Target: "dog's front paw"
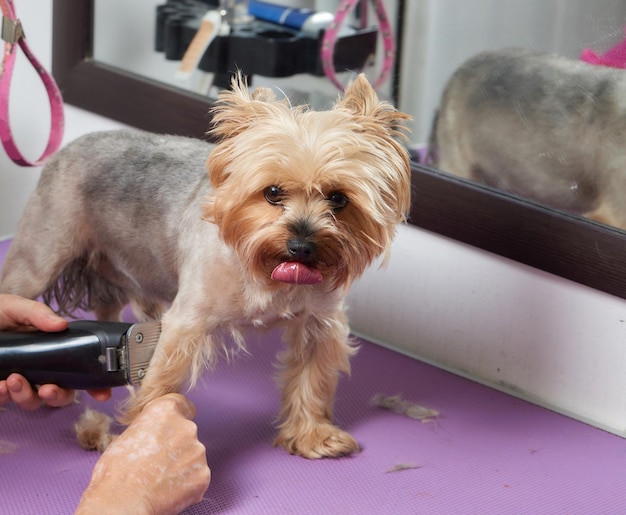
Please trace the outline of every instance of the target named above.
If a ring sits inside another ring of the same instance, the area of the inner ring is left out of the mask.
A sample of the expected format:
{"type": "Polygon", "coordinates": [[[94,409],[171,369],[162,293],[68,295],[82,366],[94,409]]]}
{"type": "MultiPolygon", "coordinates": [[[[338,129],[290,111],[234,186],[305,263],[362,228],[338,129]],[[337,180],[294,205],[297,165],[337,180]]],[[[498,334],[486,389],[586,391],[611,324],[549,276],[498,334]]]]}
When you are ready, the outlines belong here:
{"type": "Polygon", "coordinates": [[[276,446],[280,445],[292,454],[296,454],[311,459],[317,459],[327,457],[337,457],[347,455],[360,450],[359,446],[355,439],[348,433],[328,423],[318,425],[311,431],[304,434],[291,434],[284,427],[275,441],[276,446]]]}

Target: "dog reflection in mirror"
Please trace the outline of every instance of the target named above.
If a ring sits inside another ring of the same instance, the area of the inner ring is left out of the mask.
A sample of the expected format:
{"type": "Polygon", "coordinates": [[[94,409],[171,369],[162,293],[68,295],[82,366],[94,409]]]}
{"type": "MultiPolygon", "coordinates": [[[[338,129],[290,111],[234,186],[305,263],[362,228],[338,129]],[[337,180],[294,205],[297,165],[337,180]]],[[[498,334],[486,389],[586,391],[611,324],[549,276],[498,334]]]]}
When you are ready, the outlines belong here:
{"type": "MultiPolygon", "coordinates": [[[[316,111],[275,98],[270,89],[247,90],[241,77],[234,79],[231,90],[222,93],[213,114],[215,145],[197,140],[132,131],[97,133],[84,136],[60,151],[44,168],[37,188],[28,204],[7,257],[0,283],[0,290],[33,298],[42,295],[57,302],[61,312],[68,313],[79,307],[94,311],[99,319],[115,320],[129,301],[141,318],[162,317],[162,334],[142,385],[123,409],[122,422],[129,423],[150,400],[195,383],[205,366],[211,364],[224,345],[244,346],[242,334],[248,327],[282,325],[287,347],[280,357],[282,399],[277,443],[292,453],[309,458],[343,456],[359,449],[354,437],[332,424],[333,399],[340,372],[348,372],[352,347],[343,301],[352,282],[378,257],[387,255],[398,224],[404,220],[410,204],[410,171],[408,153],[401,141],[407,116],[379,99],[363,75],[358,77],[329,111],[316,111]]],[[[95,434],[84,439],[98,442],[95,434]]]]}
{"type": "Polygon", "coordinates": [[[626,71],[601,67],[555,55],[520,49],[486,51],[470,59],[457,70],[447,84],[433,126],[429,148],[430,163],[442,170],[573,213],[581,214],[604,223],[626,229],[626,71]]]}

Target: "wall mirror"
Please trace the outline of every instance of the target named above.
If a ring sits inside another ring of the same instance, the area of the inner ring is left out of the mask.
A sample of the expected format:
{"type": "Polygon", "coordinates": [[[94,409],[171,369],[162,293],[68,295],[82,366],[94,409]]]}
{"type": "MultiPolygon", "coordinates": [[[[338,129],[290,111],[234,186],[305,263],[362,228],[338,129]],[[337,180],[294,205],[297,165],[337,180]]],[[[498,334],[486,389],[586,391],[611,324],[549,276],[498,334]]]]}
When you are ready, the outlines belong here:
{"type": "MultiPolygon", "coordinates": [[[[414,27],[398,27],[403,42],[397,63],[395,81],[387,93],[415,117],[414,138],[423,138],[444,83],[451,72],[464,58],[484,48],[482,36],[516,45],[557,50],[575,57],[582,45],[602,50],[621,37],[626,17],[626,7],[618,0],[540,1],[519,2],[491,0],[471,1],[454,0],[390,2],[402,20],[415,20],[414,27]],[[514,4],[520,8],[507,13],[506,23],[498,24],[504,4],[514,4]],[[416,62],[429,80],[416,81],[411,71],[416,62]],[[573,15],[573,4],[590,7],[573,15]],[[540,10],[542,23],[531,23],[537,17],[536,10],[540,10]],[[473,44],[463,43],[465,35],[472,35],[473,44]],[[457,34],[454,44],[445,34],[457,34]],[[525,21],[534,27],[532,33],[526,30],[525,21]],[[478,20],[476,26],[467,20],[478,20]]],[[[458,178],[415,162],[412,166],[413,202],[409,222],[417,226],[626,299],[626,235],[623,231],[458,178]]],[[[211,98],[154,77],[148,77],[99,57],[94,42],[98,39],[97,0],[53,0],[53,72],[68,103],[146,130],[201,137],[208,127],[211,98]]],[[[155,23],[152,18],[136,23],[155,23]]]]}

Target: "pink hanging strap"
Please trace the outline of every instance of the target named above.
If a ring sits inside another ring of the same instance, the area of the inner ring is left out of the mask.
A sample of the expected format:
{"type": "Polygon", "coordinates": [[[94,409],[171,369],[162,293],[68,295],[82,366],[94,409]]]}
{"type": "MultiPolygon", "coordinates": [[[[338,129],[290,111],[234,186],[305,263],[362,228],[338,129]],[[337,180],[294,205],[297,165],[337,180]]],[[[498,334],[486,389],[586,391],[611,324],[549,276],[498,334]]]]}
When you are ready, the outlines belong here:
{"type": "Polygon", "coordinates": [[[9,157],[17,164],[23,166],[36,166],[40,165],[59,148],[62,141],[64,126],[63,101],[59,90],[53,78],[42,66],[29,49],[20,20],[16,16],[12,0],[0,0],[0,5],[3,15],[1,36],[4,43],[4,51],[0,76],[0,137],[3,146],[9,157]],[[51,112],[51,123],[49,139],[43,154],[35,161],[30,161],[24,158],[14,142],[9,120],[9,101],[11,81],[18,46],[20,47],[40,77],[45,87],[49,100],[51,112]]]}
{"type": "MultiPolygon", "coordinates": [[[[339,89],[343,91],[345,86],[340,83],[336,76],[333,61],[335,46],[339,30],[348,14],[354,9],[360,0],[343,0],[338,8],[334,19],[325,31],[322,41],[321,52],[321,58],[323,70],[328,79],[339,89]]],[[[382,0],[372,0],[383,42],[384,56],[382,68],[378,77],[373,84],[374,89],[380,87],[388,78],[392,70],[395,58],[395,43],[392,29],[382,0]]],[[[362,2],[363,11],[362,16],[366,16],[367,5],[365,1],[362,2]]]]}

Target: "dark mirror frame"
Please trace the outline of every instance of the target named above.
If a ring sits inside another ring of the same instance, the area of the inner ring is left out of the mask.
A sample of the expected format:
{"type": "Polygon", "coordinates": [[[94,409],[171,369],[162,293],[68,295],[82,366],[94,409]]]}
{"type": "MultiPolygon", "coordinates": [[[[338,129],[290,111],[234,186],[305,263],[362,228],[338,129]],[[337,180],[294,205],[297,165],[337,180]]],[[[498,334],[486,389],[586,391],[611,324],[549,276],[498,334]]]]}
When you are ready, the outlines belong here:
{"type": "MultiPolygon", "coordinates": [[[[412,168],[413,199],[409,223],[419,227],[622,298],[626,298],[626,233],[613,228],[564,213],[413,163],[412,168]]],[[[173,133],[202,138],[209,126],[211,99],[128,73],[93,60],[93,0],[53,0],[53,73],[67,103],[138,128],[159,133],[173,133]]]]}

